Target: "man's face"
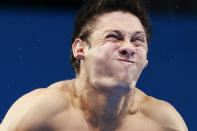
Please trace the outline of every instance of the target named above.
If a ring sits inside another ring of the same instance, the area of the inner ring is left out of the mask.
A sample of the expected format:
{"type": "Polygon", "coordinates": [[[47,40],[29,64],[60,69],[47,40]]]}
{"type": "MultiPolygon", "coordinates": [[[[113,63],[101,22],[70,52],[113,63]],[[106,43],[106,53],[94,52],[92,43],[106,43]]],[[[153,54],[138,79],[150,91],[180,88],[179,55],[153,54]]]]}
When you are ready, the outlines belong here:
{"type": "Polygon", "coordinates": [[[133,84],[135,85],[137,81],[140,74],[147,63],[147,48],[146,35],[143,27],[139,19],[135,16],[129,13],[118,11],[110,13],[106,13],[98,17],[95,27],[92,34],[90,35],[88,39],[91,45],[91,48],[87,49],[85,52],[84,68],[86,72],[95,84],[99,83],[104,86],[105,85],[111,86],[118,85],[127,86],[133,84]]]}

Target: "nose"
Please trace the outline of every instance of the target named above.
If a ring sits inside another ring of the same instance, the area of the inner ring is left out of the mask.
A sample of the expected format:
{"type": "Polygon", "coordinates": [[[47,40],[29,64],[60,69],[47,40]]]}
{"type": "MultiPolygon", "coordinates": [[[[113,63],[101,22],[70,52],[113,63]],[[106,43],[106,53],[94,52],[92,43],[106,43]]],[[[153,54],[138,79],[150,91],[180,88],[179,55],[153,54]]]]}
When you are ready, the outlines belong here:
{"type": "Polygon", "coordinates": [[[119,55],[122,57],[128,58],[127,59],[131,57],[136,53],[136,49],[131,45],[126,45],[128,46],[124,46],[119,49],[119,55]]]}

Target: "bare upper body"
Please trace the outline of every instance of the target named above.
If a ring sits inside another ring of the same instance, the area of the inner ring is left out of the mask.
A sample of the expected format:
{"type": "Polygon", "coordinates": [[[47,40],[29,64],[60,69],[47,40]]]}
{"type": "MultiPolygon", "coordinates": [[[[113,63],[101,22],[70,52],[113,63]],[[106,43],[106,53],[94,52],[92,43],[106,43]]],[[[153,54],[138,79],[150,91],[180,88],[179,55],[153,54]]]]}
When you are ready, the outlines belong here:
{"type": "Polygon", "coordinates": [[[6,115],[0,127],[0,131],[84,131],[186,131],[188,130],[183,119],[175,109],[171,105],[166,102],[158,100],[152,97],[147,96],[143,92],[136,88],[137,81],[142,71],[146,66],[148,62],[147,57],[148,46],[146,40],[145,30],[140,21],[136,16],[130,13],[121,11],[112,11],[114,12],[105,13],[99,16],[98,17],[90,36],[88,38],[88,43],[78,38],[74,42],[72,46],[73,54],[75,58],[81,61],[80,67],[80,71],[75,80],[59,82],[45,89],[38,89],[27,94],[14,103],[6,115]],[[87,44],[91,42],[91,46],[87,44]]]}
{"type": "MultiPolygon", "coordinates": [[[[54,84],[48,88],[42,89],[38,89],[31,92],[25,95],[15,102],[5,117],[5,118],[1,124],[0,131],[80,131],[106,131],[100,127],[94,128],[86,119],[86,117],[82,111],[79,106],[79,99],[76,95],[71,81],[64,81],[54,84]]],[[[183,120],[179,114],[171,105],[166,102],[155,99],[144,94],[143,92],[136,88],[135,95],[135,109],[131,112],[125,115],[121,120],[120,124],[113,130],[118,131],[187,131],[187,128],[183,120]]],[[[110,125],[108,130],[110,131],[110,125]]]]}

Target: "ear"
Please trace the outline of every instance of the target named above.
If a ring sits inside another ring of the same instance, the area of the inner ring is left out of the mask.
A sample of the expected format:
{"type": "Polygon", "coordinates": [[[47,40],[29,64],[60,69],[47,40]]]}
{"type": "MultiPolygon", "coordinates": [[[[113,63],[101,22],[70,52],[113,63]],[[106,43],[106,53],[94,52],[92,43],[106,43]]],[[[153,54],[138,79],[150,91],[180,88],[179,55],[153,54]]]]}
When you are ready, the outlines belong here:
{"type": "Polygon", "coordinates": [[[85,51],[85,42],[78,38],[79,39],[77,39],[73,42],[72,47],[73,54],[76,59],[80,59],[84,60],[85,58],[84,49],[85,51]]]}

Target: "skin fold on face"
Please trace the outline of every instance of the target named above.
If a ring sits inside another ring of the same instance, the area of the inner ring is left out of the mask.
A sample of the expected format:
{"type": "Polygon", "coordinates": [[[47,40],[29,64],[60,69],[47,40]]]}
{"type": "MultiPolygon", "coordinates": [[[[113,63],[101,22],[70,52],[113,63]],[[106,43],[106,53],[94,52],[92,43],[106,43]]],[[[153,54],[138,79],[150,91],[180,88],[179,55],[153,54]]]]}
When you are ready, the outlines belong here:
{"type": "Polygon", "coordinates": [[[101,90],[111,90],[112,87],[121,90],[128,90],[135,85],[142,71],[148,62],[147,57],[147,44],[146,35],[143,27],[139,19],[135,16],[127,12],[115,11],[116,12],[106,13],[98,17],[93,33],[89,36],[88,40],[92,46],[89,49],[87,46],[83,49],[84,57],[82,69],[84,69],[88,76],[92,84],[96,87],[105,87],[101,90]]]}

